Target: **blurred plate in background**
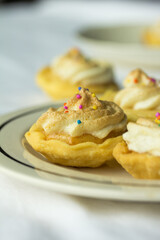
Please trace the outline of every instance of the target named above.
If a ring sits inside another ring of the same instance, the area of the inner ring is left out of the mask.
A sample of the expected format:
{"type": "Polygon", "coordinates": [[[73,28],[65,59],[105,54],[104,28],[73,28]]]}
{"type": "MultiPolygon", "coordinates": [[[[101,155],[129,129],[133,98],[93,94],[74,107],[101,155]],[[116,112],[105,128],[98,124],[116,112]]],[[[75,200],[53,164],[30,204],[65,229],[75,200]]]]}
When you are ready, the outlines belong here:
{"type": "Polygon", "coordinates": [[[143,69],[149,73],[154,75],[154,77],[160,78],[160,47],[155,47],[146,45],[143,43],[143,39],[144,33],[148,26],[136,25],[120,25],[118,26],[100,26],[98,27],[94,26],[85,28],[78,31],[77,35],[79,40],[79,44],[82,49],[88,53],[91,57],[98,58],[102,60],[107,61],[113,64],[117,69],[116,69],[118,73],[119,68],[121,73],[120,75],[124,77],[127,73],[129,71],[133,69],[138,67],[143,69]]]}
{"type": "Polygon", "coordinates": [[[90,48],[90,52],[95,55],[106,60],[116,64],[120,62],[121,63],[129,65],[139,65],[141,68],[146,66],[154,68],[160,68],[160,48],[148,46],[143,43],[143,35],[147,27],[148,26],[119,25],[121,26],[95,27],[89,27],[85,29],[80,30],[78,33],[79,38],[86,47],[90,48]]]}

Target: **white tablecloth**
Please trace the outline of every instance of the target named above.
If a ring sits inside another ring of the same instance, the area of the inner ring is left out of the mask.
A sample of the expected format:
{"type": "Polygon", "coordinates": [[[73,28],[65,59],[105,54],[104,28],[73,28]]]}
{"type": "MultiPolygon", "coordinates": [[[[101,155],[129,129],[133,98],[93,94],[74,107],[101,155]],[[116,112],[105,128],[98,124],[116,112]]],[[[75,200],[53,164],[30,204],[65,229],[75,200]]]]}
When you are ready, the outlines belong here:
{"type": "MultiPolygon", "coordinates": [[[[123,22],[154,22],[160,15],[160,3],[120,2],[66,2],[43,1],[33,6],[24,6],[0,8],[0,81],[1,85],[0,92],[0,113],[2,114],[19,108],[33,105],[48,102],[49,98],[38,89],[34,82],[34,78],[35,74],[40,67],[50,62],[51,59],[58,54],[62,53],[77,43],[74,34],[76,30],[86,24],[104,23],[109,24],[123,22]]],[[[0,240],[19,240],[82,239],[139,239],[141,240],[160,239],[160,205],[156,204],[119,202],[111,201],[90,199],[65,195],[38,188],[22,182],[18,181],[0,173],[0,240]]]]}

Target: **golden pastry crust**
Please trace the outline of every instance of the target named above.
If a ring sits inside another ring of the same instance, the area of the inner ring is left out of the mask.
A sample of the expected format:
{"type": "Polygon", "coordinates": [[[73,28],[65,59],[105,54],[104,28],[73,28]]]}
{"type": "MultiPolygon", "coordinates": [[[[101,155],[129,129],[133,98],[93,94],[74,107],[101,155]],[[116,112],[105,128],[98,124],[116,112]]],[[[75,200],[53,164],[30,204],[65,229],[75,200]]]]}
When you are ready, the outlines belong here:
{"type": "Polygon", "coordinates": [[[160,157],[151,155],[146,153],[138,153],[129,150],[125,141],[119,142],[116,146],[113,151],[113,155],[121,166],[129,173],[133,176],[133,177],[141,179],[160,179],[160,157]]]}
{"type": "Polygon", "coordinates": [[[48,160],[54,163],[67,166],[84,167],[98,167],[109,161],[114,158],[113,157],[112,152],[116,144],[122,140],[121,136],[116,137],[107,139],[102,143],[101,144],[97,144],[92,142],[87,142],[81,143],[74,145],[70,145],[62,141],[53,139],[47,140],[45,135],[41,129],[35,124],[34,124],[29,131],[25,135],[26,138],[29,143],[33,148],[34,149],[42,154],[47,157],[48,160]]]}
{"type": "Polygon", "coordinates": [[[58,99],[56,100],[68,98],[74,95],[77,91],[77,87],[80,85],[83,87],[88,87],[91,92],[95,92],[97,94],[102,94],[105,90],[117,88],[116,84],[113,83],[103,84],[98,85],[98,84],[86,86],[83,83],[79,84],[71,84],[69,80],[63,81],[58,75],[54,74],[53,69],[50,68],[52,67],[46,67],[40,71],[37,75],[37,84],[48,94],[54,99],[58,99]]]}
{"type": "Polygon", "coordinates": [[[140,118],[146,118],[152,120],[156,119],[155,118],[155,114],[157,113],[157,110],[138,110],[128,109],[124,109],[124,111],[127,116],[128,122],[135,122],[140,118]]]}

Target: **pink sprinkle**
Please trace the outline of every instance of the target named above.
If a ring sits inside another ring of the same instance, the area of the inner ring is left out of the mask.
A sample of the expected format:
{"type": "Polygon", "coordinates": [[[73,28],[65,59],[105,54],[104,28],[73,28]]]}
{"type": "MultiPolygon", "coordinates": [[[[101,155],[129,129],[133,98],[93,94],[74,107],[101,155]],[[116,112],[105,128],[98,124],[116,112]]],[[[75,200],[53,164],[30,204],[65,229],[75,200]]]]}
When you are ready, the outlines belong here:
{"type": "Polygon", "coordinates": [[[155,116],[157,117],[160,116],[160,113],[158,111],[155,116]]]}
{"type": "Polygon", "coordinates": [[[64,109],[68,109],[68,107],[66,106],[64,106],[64,109]]]}
{"type": "Polygon", "coordinates": [[[80,99],[82,97],[80,96],[82,95],[78,94],[76,95],[77,99],[80,99]]]}
{"type": "Polygon", "coordinates": [[[149,79],[154,83],[156,83],[156,80],[153,78],[149,79]]]}
{"type": "Polygon", "coordinates": [[[82,105],[79,105],[79,109],[82,109],[82,105]]]}

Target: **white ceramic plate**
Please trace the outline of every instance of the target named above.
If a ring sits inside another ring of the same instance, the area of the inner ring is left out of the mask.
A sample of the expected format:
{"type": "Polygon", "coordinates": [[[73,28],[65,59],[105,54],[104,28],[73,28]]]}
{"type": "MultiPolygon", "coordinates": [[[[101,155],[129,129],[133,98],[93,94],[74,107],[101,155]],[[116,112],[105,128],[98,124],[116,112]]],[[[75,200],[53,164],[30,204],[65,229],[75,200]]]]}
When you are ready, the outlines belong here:
{"type": "MultiPolygon", "coordinates": [[[[138,180],[134,179],[120,167],[110,168],[105,166],[95,169],[62,167],[49,162],[40,154],[34,151],[28,144],[24,138],[24,134],[37,119],[40,115],[50,107],[49,105],[45,105],[26,109],[1,117],[1,123],[0,142],[1,146],[0,161],[0,170],[23,181],[26,181],[44,188],[60,192],[82,196],[97,198],[121,200],[138,201],[154,201],[156,202],[160,201],[160,181],[138,180]]],[[[56,105],[52,105],[53,107],[57,107],[56,105]]]]}
{"type": "Polygon", "coordinates": [[[143,36],[145,29],[146,31],[147,26],[137,25],[117,25],[115,26],[95,26],[87,27],[78,31],[78,37],[80,41],[80,46],[94,57],[106,60],[117,66],[121,65],[132,68],[136,67],[150,69],[157,71],[160,67],[160,47],[154,47],[148,46],[143,43],[143,36]]]}

